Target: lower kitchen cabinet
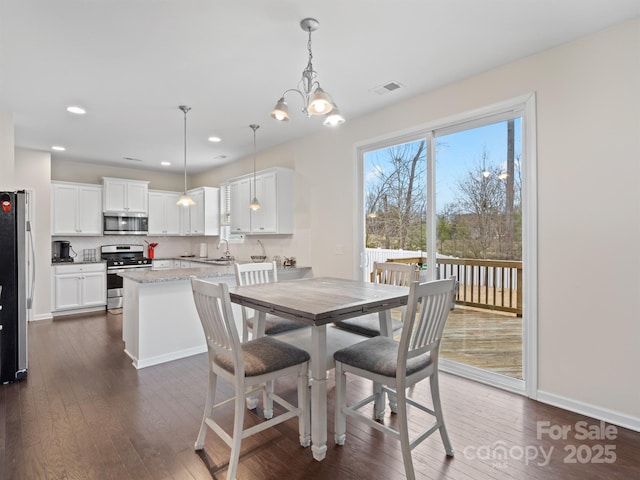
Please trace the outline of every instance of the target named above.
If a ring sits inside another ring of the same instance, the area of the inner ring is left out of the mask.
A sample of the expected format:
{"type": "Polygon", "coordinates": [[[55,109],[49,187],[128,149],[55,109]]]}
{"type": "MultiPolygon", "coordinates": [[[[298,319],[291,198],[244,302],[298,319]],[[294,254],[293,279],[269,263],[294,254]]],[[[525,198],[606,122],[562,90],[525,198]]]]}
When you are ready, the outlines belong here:
{"type": "Polygon", "coordinates": [[[61,311],[102,307],[106,306],[106,266],[103,262],[94,264],[60,265],[52,266],[52,283],[53,289],[52,302],[54,311],[61,311]]]}
{"type": "Polygon", "coordinates": [[[171,259],[154,259],[151,267],[155,270],[163,269],[167,269],[180,268],[180,261],[171,259]],[[177,267],[176,265],[177,262],[177,267]]]}

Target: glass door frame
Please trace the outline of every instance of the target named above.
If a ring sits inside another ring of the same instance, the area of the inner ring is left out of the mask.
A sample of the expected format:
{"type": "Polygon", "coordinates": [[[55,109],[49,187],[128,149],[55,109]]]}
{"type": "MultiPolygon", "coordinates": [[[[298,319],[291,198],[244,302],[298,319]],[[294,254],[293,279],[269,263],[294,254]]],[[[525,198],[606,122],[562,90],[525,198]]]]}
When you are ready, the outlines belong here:
{"type": "MultiPolygon", "coordinates": [[[[436,196],[435,185],[435,158],[436,138],[445,134],[472,128],[496,121],[504,120],[518,116],[522,117],[522,152],[523,160],[521,165],[522,185],[522,252],[524,289],[523,294],[523,365],[524,381],[467,366],[441,358],[440,363],[443,370],[537,399],[537,350],[538,300],[537,277],[537,171],[535,92],[524,95],[413,128],[361,142],[355,145],[356,165],[356,188],[354,234],[357,255],[354,261],[354,277],[363,281],[367,258],[365,248],[364,171],[364,157],[367,152],[417,140],[427,139],[427,252],[436,251],[436,231],[437,217],[434,209],[436,196]]],[[[427,255],[427,279],[435,279],[435,255],[427,255]]]]}

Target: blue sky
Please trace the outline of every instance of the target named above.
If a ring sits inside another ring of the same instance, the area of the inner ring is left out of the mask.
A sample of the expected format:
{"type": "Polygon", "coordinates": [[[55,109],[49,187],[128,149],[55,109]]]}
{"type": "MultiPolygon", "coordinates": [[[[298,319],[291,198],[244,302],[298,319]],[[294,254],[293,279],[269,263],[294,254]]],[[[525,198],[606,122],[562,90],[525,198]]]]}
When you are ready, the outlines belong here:
{"type": "MultiPolygon", "coordinates": [[[[507,155],[507,121],[489,125],[459,132],[436,138],[436,181],[438,212],[447,203],[454,202],[457,183],[465,174],[481,165],[483,152],[487,152],[487,166],[495,166],[505,168],[507,155]]],[[[386,170],[390,165],[383,149],[365,154],[365,179],[372,176],[376,165],[386,170]]],[[[521,151],[521,122],[519,118],[515,121],[515,158],[519,158],[521,151]]]]}

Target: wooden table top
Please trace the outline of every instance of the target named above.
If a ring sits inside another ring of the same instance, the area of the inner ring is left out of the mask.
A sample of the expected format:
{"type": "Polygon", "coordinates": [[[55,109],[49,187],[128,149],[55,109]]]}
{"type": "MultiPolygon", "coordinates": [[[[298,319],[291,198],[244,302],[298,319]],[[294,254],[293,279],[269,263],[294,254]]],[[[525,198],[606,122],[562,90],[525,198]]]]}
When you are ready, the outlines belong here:
{"type": "Polygon", "coordinates": [[[321,325],[344,319],[406,305],[408,298],[409,288],[343,279],[323,277],[313,278],[229,288],[231,301],[241,305],[311,325],[321,325]]]}

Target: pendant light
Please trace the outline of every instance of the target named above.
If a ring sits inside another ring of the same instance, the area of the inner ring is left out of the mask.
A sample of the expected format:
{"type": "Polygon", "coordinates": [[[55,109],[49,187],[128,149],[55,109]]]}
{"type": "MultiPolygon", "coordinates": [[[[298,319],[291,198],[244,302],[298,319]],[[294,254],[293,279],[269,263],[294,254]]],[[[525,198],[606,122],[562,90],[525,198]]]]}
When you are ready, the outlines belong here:
{"type": "Polygon", "coordinates": [[[187,193],[187,114],[192,108],[188,106],[182,105],[178,107],[184,114],[184,190],[183,194],[178,201],[176,205],[187,207],[195,205],[194,201],[187,193]]]}
{"type": "Polygon", "coordinates": [[[256,191],[256,130],[261,127],[256,124],[251,124],[250,127],[253,131],[253,189],[254,195],[249,206],[251,210],[255,211],[261,208],[261,206],[257,198],[256,191]]]}

